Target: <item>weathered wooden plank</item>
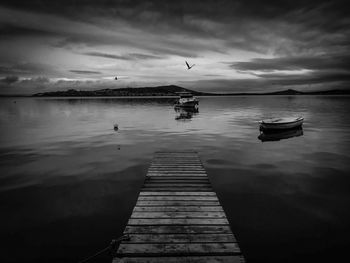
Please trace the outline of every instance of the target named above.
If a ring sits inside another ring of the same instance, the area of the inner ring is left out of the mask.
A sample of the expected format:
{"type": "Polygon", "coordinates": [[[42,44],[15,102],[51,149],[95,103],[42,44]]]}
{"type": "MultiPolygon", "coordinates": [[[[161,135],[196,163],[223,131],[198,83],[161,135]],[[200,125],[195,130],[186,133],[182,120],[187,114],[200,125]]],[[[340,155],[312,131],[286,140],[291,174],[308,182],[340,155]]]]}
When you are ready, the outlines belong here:
{"type": "Polygon", "coordinates": [[[187,168],[187,169],[183,167],[151,167],[147,170],[149,171],[153,171],[151,170],[158,171],[189,171],[193,172],[191,171],[205,172],[205,170],[198,168],[194,167],[190,168],[187,168]]]}
{"type": "Polygon", "coordinates": [[[173,180],[147,180],[146,184],[147,183],[156,184],[196,184],[200,183],[209,184],[209,181],[201,180],[177,180],[171,179],[173,180]]]}
{"type": "Polygon", "coordinates": [[[169,166],[161,165],[153,165],[148,168],[149,170],[162,169],[173,170],[171,169],[182,170],[199,170],[204,171],[200,166],[196,165],[173,165],[169,166]]]}
{"type": "Polygon", "coordinates": [[[201,163],[201,160],[197,158],[189,157],[184,158],[174,157],[158,157],[158,158],[151,162],[152,163],[163,163],[180,162],[196,162],[201,163]]]}
{"type": "Polygon", "coordinates": [[[192,188],[199,187],[205,187],[210,186],[209,184],[205,183],[168,183],[170,184],[162,183],[145,183],[144,186],[144,188],[150,187],[155,188],[160,187],[172,187],[176,188],[187,187],[194,187],[192,188]]]}
{"type": "Polygon", "coordinates": [[[205,182],[196,182],[192,183],[186,182],[185,183],[179,182],[170,183],[164,182],[153,183],[151,182],[145,182],[144,185],[144,187],[206,187],[210,186],[210,184],[205,182]]]}
{"type": "Polygon", "coordinates": [[[150,164],[151,168],[153,166],[170,167],[175,166],[175,167],[182,166],[186,166],[193,167],[191,166],[199,167],[203,167],[202,163],[193,161],[189,162],[182,162],[176,161],[178,162],[173,161],[171,162],[166,162],[152,163],[150,164]]]}
{"type": "Polygon", "coordinates": [[[191,174],[187,175],[181,174],[163,174],[165,175],[157,174],[150,174],[152,175],[147,175],[146,178],[145,182],[152,180],[156,180],[159,181],[164,180],[162,181],[175,180],[187,180],[205,181],[209,181],[208,177],[206,177],[202,175],[191,174]]]}
{"type": "Polygon", "coordinates": [[[208,180],[208,176],[204,173],[184,173],[180,172],[172,173],[165,173],[153,172],[147,174],[146,179],[149,179],[149,177],[159,177],[157,178],[152,178],[155,179],[163,180],[161,179],[168,180],[172,178],[170,177],[174,177],[174,179],[181,179],[182,176],[183,178],[184,179],[191,179],[191,177],[193,177],[192,179],[197,179],[197,180],[201,179],[205,179],[208,180]]]}
{"type": "Polygon", "coordinates": [[[172,263],[244,263],[244,260],[242,256],[238,255],[233,255],[235,256],[197,256],[175,257],[171,257],[167,256],[163,257],[159,256],[155,257],[131,257],[115,258],[112,263],[165,263],[163,262],[172,263]]]}
{"type": "Polygon", "coordinates": [[[208,175],[205,173],[182,173],[184,172],[178,173],[173,173],[175,172],[169,173],[151,172],[150,172],[146,175],[150,177],[159,176],[165,177],[166,176],[186,177],[186,176],[191,177],[205,177],[208,175]]]}
{"type": "Polygon", "coordinates": [[[156,156],[153,162],[159,161],[173,161],[171,160],[180,161],[196,161],[200,162],[200,159],[198,157],[194,156],[156,156]]]}
{"type": "Polygon", "coordinates": [[[166,168],[151,168],[147,171],[149,172],[153,172],[170,173],[175,172],[192,173],[196,173],[194,172],[201,173],[206,173],[206,171],[201,169],[180,169],[174,168],[170,169],[166,168]]]}
{"type": "Polygon", "coordinates": [[[199,161],[191,160],[193,161],[176,161],[172,160],[172,161],[153,162],[152,161],[151,166],[177,166],[181,165],[190,166],[194,166],[203,167],[201,162],[199,161]]]}
{"type": "Polygon", "coordinates": [[[170,161],[165,161],[153,162],[149,165],[153,166],[151,165],[166,166],[176,166],[180,165],[191,166],[193,165],[198,166],[202,166],[202,163],[199,161],[193,160],[189,161],[177,160],[168,160],[170,161]]]}
{"type": "Polygon", "coordinates": [[[131,244],[121,243],[118,250],[118,254],[122,254],[125,256],[141,256],[162,255],[160,256],[169,255],[180,255],[184,256],[189,255],[211,255],[209,256],[218,255],[233,255],[241,252],[237,244],[238,243],[204,243],[206,244],[198,243],[189,243],[183,244],[177,243],[173,244],[169,243],[149,244],[131,244]]]}
{"type": "Polygon", "coordinates": [[[152,206],[146,206],[148,207],[142,206],[135,206],[133,211],[136,212],[190,212],[206,212],[217,211],[222,212],[223,210],[221,206],[152,206]]]}
{"type": "Polygon", "coordinates": [[[177,188],[169,186],[155,187],[145,187],[140,190],[143,191],[163,191],[166,189],[170,189],[168,190],[174,192],[181,191],[189,191],[191,188],[192,190],[191,192],[195,191],[199,191],[201,189],[208,189],[205,191],[212,191],[211,185],[206,185],[208,186],[198,187],[194,187],[188,186],[181,188],[177,187],[177,188]]]}
{"type": "Polygon", "coordinates": [[[201,181],[187,180],[177,180],[161,181],[151,180],[153,181],[148,181],[144,183],[145,187],[147,185],[167,185],[167,186],[183,184],[189,185],[189,184],[193,185],[194,184],[199,185],[197,184],[203,185],[210,186],[210,183],[205,181],[201,181]]]}
{"type": "Polygon", "coordinates": [[[166,174],[173,173],[177,174],[175,173],[193,174],[195,173],[200,174],[205,174],[207,173],[203,170],[183,169],[185,170],[179,169],[150,169],[149,168],[148,173],[161,173],[166,174]]]}
{"type": "Polygon", "coordinates": [[[185,187],[187,192],[189,188],[190,189],[194,189],[191,191],[196,191],[200,189],[209,189],[206,191],[212,191],[211,185],[209,184],[205,185],[207,186],[196,186],[198,187],[192,186],[183,186],[183,188],[177,187],[173,187],[169,185],[165,186],[158,187],[156,186],[147,186],[143,188],[142,187],[142,191],[156,191],[161,188],[163,190],[167,188],[169,188],[171,192],[172,191],[176,192],[177,191],[186,191],[182,189],[185,189],[185,187]]]}
{"type": "Polygon", "coordinates": [[[179,211],[173,212],[149,212],[151,211],[145,212],[135,212],[135,210],[131,216],[131,218],[226,218],[224,212],[192,212],[194,211],[188,212],[177,212],[179,211]]]}
{"type": "Polygon", "coordinates": [[[192,177],[204,177],[208,175],[205,173],[201,173],[183,172],[150,172],[146,175],[151,177],[155,176],[159,176],[164,177],[168,176],[187,177],[185,176],[192,177]]]}
{"type": "Polygon", "coordinates": [[[198,206],[213,206],[218,205],[219,207],[220,203],[219,202],[213,201],[207,202],[209,201],[137,201],[136,205],[139,206],[187,206],[191,205],[198,206]]]}
{"type": "Polygon", "coordinates": [[[189,155],[193,155],[193,156],[198,158],[199,156],[198,157],[198,152],[193,151],[191,152],[172,152],[164,153],[166,152],[157,153],[159,152],[154,153],[155,158],[156,157],[160,156],[164,156],[169,155],[167,156],[174,155],[180,155],[178,154],[182,155],[185,154],[189,155]]]}
{"type": "Polygon", "coordinates": [[[161,160],[163,158],[169,158],[167,159],[173,158],[177,158],[186,159],[184,160],[189,159],[196,159],[200,160],[201,159],[197,156],[199,155],[193,154],[195,155],[154,155],[154,159],[153,159],[154,161],[159,160],[161,160]]]}
{"type": "Polygon", "coordinates": [[[161,182],[178,181],[176,182],[182,181],[187,182],[191,181],[200,182],[202,181],[209,182],[209,179],[204,177],[154,177],[148,176],[150,177],[146,177],[146,181],[148,182],[152,181],[157,182],[161,182]]]}
{"type": "Polygon", "coordinates": [[[179,191],[179,192],[144,192],[140,192],[140,196],[162,196],[166,195],[177,196],[183,196],[181,195],[190,196],[216,196],[216,193],[214,192],[183,192],[179,191]]]}
{"type": "Polygon", "coordinates": [[[163,186],[159,187],[153,186],[148,186],[150,187],[145,186],[140,190],[145,191],[150,190],[152,191],[156,190],[157,191],[167,191],[165,190],[172,191],[177,191],[182,190],[180,191],[185,191],[185,188],[188,192],[189,190],[194,191],[198,191],[206,189],[206,191],[208,191],[212,190],[209,184],[207,187],[201,186],[196,187],[192,186],[178,186],[180,187],[172,186],[163,186]]]}
{"type": "Polygon", "coordinates": [[[181,171],[165,170],[159,171],[161,170],[149,170],[147,174],[158,174],[165,175],[170,174],[181,175],[181,174],[185,176],[188,175],[192,175],[190,174],[196,175],[207,176],[207,173],[204,171],[195,171],[185,170],[181,171]]]}
{"type": "Polygon", "coordinates": [[[134,243],[232,243],[237,242],[233,234],[133,234],[129,236],[130,240],[124,242],[129,244],[134,243]]]}
{"type": "Polygon", "coordinates": [[[146,177],[145,183],[146,182],[165,182],[174,181],[178,182],[181,181],[188,182],[192,181],[197,182],[209,182],[209,180],[208,178],[188,177],[173,177],[175,178],[169,177],[153,177],[149,176],[151,177],[146,177]]]}
{"type": "Polygon", "coordinates": [[[181,177],[187,176],[192,177],[202,177],[207,176],[206,173],[175,173],[157,173],[151,172],[153,173],[148,173],[147,176],[152,177],[158,176],[165,177],[170,177],[174,176],[181,177]]]}
{"type": "Polygon", "coordinates": [[[170,164],[171,163],[167,164],[151,164],[149,168],[159,168],[157,167],[164,168],[173,168],[173,167],[177,168],[181,167],[196,168],[202,168],[202,164],[200,163],[196,164],[192,163],[174,163],[170,164]]]}
{"type": "Polygon", "coordinates": [[[232,234],[231,230],[229,225],[208,225],[204,226],[198,225],[168,225],[146,226],[148,225],[137,226],[127,225],[125,229],[124,234],[181,234],[213,234],[217,233],[226,234],[232,234]]]}
{"type": "Polygon", "coordinates": [[[164,171],[169,173],[172,172],[185,172],[190,173],[194,172],[201,173],[206,173],[205,170],[195,169],[183,169],[177,168],[171,167],[173,168],[151,168],[147,171],[152,172],[150,171],[155,172],[164,172],[164,171]]]}
{"type": "MultiPolygon", "coordinates": [[[[143,188],[140,190],[145,191],[155,191],[164,192],[173,191],[175,192],[180,190],[180,189],[175,189],[170,187],[166,187],[162,188],[143,188]]],[[[211,191],[212,189],[211,187],[193,188],[194,187],[190,188],[191,187],[185,188],[186,187],[182,188],[181,188],[181,191],[187,191],[191,192],[193,191],[204,192],[211,191]]]]}
{"type": "Polygon", "coordinates": [[[159,180],[157,181],[164,180],[198,180],[196,181],[201,180],[209,181],[209,178],[205,176],[174,176],[174,178],[164,177],[158,177],[146,176],[146,180],[159,180]]]}
{"type": "Polygon", "coordinates": [[[186,185],[205,185],[205,187],[210,186],[211,186],[210,183],[209,183],[205,181],[184,180],[178,180],[160,181],[155,181],[151,180],[153,181],[148,181],[144,183],[144,185],[148,185],[152,184],[157,185],[165,185],[168,187],[172,185],[177,185],[181,184],[186,185]]]}
{"type": "Polygon", "coordinates": [[[172,151],[166,150],[168,151],[158,151],[153,154],[157,155],[161,155],[163,154],[167,155],[174,154],[192,154],[196,156],[198,156],[198,152],[193,150],[189,150],[177,151],[172,151]]]}
{"type": "Polygon", "coordinates": [[[188,175],[188,177],[185,175],[175,175],[169,174],[167,175],[149,175],[145,178],[147,179],[164,180],[185,180],[187,179],[192,180],[190,179],[196,180],[200,180],[202,179],[207,180],[209,179],[201,175],[188,175]]]}
{"type": "Polygon", "coordinates": [[[141,201],[176,201],[216,201],[218,202],[219,201],[217,197],[215,196],[139,196],[138,200],[141,201]]]}
{"type": "Polygon", "coordinates": [[[229,224],[226,218],[217,218],[213,219],[209,218],[164,218],[140,219],[130,218],[128,222],[128,225],[227,225],[229,224]]]}
{"type": "Polygon", "coordinates": [[[196,156],[189,156],[191,155],[183,156],[180,155],[166,156],[163,155],[163,156],[158,155],[160,156],[155,156],[155,157],[154,161],[169,160],[181,160],[185,161],[194,160],[200,161],[200,159],[196,156]]]}
{"type": "Polygon", "coordinates": [[[209,184],[209,181],[202,181],[204,180],[198,181],[199,180],[195,181],[184,180],[186,181],[173,180],[174,182],[151,180],[146,180],[144,183],[144,185],[150,185],[155,184],[159,186],[160,185],[164,185],[168,186],[170,185],[179,186],[177,185],[192,186],[205,185],[205,186],[209,184]]]}
{"type": "Polygon", "coordinates": [[[166,164],[162,164],[156,165],[158,164],[153,164],[148,168],[196,168],[203,169],[202,165],[200,164],[185,164],[181,163],[183,164],[170,164],[164,165],[166,164]]]}
{"type": "Polygon", "coordinates": [[[173,165],[169,166],[159,165],[153,165],[148,168],[149,170],[156,169],[165,169],[170,170],[174,169],[179,170],[199,170],[204,171],[200,166],[190,165],[173,165]]]}
{"type": "Polygon", "coordinates": [[[201,162],[198,160],[177,160],[174,159],[170,160],[163,160],[158,162],[154,162],[150,163],[150,165],[167,166],[177,166],[182,164],[186,166],[203,166],[201,162]]]}

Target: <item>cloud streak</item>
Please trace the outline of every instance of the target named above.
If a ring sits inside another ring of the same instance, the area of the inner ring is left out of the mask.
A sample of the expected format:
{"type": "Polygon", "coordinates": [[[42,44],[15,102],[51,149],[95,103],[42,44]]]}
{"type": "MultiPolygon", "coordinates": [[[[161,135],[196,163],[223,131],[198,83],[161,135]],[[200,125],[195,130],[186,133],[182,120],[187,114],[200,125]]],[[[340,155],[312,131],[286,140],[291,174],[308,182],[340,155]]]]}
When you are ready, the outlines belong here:
{"type": "Polygon", "coordinates": [[[92,75],[97,74],[101,74],[101,72],[96,71],[80,70],[68,70],[71,72],[77,74],[89,75],[94,74],[92,75]]]}
{"type": "Polygon", "coordinates": [[[109,53],[98,52],[92,51],[94,52],[88,52],[82,53],[89,56],[92,56],[106,58],[120,60],[139,60],[158,59],[162,59],[163,57],[152,55],[144,54],[134,53],[123,55],[107,54],[109,53]]]}

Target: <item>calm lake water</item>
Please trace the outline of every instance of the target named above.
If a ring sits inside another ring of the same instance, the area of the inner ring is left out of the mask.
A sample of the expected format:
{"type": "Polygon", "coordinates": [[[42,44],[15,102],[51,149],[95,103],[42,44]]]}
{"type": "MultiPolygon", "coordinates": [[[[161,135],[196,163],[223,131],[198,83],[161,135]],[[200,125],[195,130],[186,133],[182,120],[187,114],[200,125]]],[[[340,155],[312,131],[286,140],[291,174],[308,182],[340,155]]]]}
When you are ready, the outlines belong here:
{"type": "MultiPolygon", "coordinates": [[[[227,215],[233,231],[248,262],[320,262],[326,260],[332,262],[344,255],[349,258],[350,236],[350,97],[324,96],[315,97],[307,96],[252,96],[248,97],[212,97],[200,98],[199,113],[176,112],[172,105],[173,99],[117,99],[113,98],[79,99],[8,98],[0,100],[0,206],[1,262],[76,262],[107,246],[111,240],[121,235],[134,206],[154,152],[158,150],[194,150],[198,152],[227,215]],[[264,142],[259,139],[258,119],[289,115],[305,117],[304,130],[287,139],[276,137],[263,137],[264,142]],[[113,131],[113,123],[118,123],[119,131],[113,131]]],[[[108,254],[92,262],[110,262],[108,254]]]]}

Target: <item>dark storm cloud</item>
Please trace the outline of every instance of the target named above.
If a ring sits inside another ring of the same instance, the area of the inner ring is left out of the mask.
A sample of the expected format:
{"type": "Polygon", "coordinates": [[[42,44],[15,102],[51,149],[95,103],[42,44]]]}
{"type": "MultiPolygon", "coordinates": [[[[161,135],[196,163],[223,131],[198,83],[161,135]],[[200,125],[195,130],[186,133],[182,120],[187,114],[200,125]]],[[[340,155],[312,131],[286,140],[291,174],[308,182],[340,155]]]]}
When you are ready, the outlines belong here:
{"type": "Polygon", "coordinates": [[[32,28],[28,28],[20,26],[10,25],[3,25],[1,26],[0,27],[0,34],[1,38],[11,37],[26,36],[42,36],[55,35],[54,33],[46,32],[48,31],[32,28]]]}
{"type": "MultiPolygon", "coordinates": [[[[185,35],[192,38],[211,38],[224,41],[227,47],[235,47],[240,49],[261,52],[267,52],[273,48],[276,53],[296,53],[322,50],[329,46],[338,46],[338,49],[349,45],[349,41],[345,31],[349,29],[349,21],[346,14],[345,1],[242,1],[229,1],[225,0],[213,1],[162,1],[158,0],[142,1],[126,1],[122,0],[114,1],[67,1],[26,1],[6,0],[2,3],[9,7],[61,16],[78,21],[96,23],[95,17],[102,17],[106,19],[117,19],[126,23],[122,26],[130,26],[142,29],[146,32],[152,32],[158,34],[174,34],[185,35]],[[331,34],[338,36],[329,38],[323,34],[331,34]]],[[[112,36],[91,36],[77,32],[77,34],[67,34],[57,45],[68,45],[72,43],[80,43],[95,44],[100,43],[111,44],[125,40],[117,39],[112,36]]],[[[196,45],[193,49],[211,48],[219,52],[219,48],[196,45]]],[[[158,52],[176,52],[169,46],[158,52]]],[[[158,45],[155,49],[161,49],[158,45]]],[[[187,49],[192,48],[186,45],[187,49]]],[[[178,49],[182,49],[180,44],[178,49]]]]}
{"type": "Polygon", "coordinates": [[[16,82],[19,81],[19,77],[17,76],[7,76],[7,77],[0,79],[0,82],[7,84],[11,84],[16,82]]]}
{"type": "Polygon", "coordinates": [[[124,55],[118,55],[100,52],[86,52],[82,54],[84,54],[89,56],[93,56],[107,58],[121,60],[137,60],[158,59],[162,59],[162,57],[153,55],[142,54],[136,53],[132,53],[124,55]]]}
{"type": "MultiPolygon", "coordinates": [[[[158,0],[144,1],[112,1],[108,0],[104,1],[52,1],[48,2],[40,1],[26,1],[6,0],[2,4],[23,10],[36,11],[67,17],[79,21],[95,21],[91,18],[99,17],[119,19],[130,25],[150,31],[168,34],[173,33],[186,34],[192,37],[212,37],[225,40],[228,45],[254,50],[261,50],[260,44],[269,43],[272,30],[278,30],[284,37],[311,41],[318,31],[328,33],[343,32],[349,25],[346,12],[345,1],[245,1],[229,1],[225,0],[213,1],[162,1],[158,0]],[[262,31],[266,23],[266,32],[262,31]]],[[[304,46],[302,42],[296,49],[306,49],[308,45],[304,46]]],[[[78,39],[69,37],[65,40],[77,41],[78,39]]],[[[103,42],[104,38],[98,39],[103,42]]]]}
{"type": "Polygon", "coordinates": [[[49,64],[38,63],[28,62],[22,62],[18,63],[13,63],[5,65],[0,66],[0,74],[3,75],[25,75],[23,76],[30,75],[40,75],[55,74],[55,70],[53,66],[49,64]]]}
{"type": "Polygon", "coordinates": [[[300,70],[304,69],[315,70],[350,70],[350,54],[337,54],[333,55],[327,54],[329,55],[311,56],[287,57],[281,57],[269,59],[262,59],[260,58],[254,59],[248,62],[235,62],[230,65],[233,69],[244,71],[264,71],[287,70],[300,70]]]}
{"type": "Polygon", "coordinates": [[[85,74],[89,75],[94,74],[101,74],[101,72],[96,71],[80,70],[68,70],[71,72],[77,74],[85,74]]]}
{"type": "Polygon", "coordinates": [[[312,1],[308,0],[304,1],[300,0],[270,0],[266,1],[252,0],[238,1],[218,0],[214,1],[210,0],[195,0],[191,1],[183,0],[174,1],[156,0],[151,0],[147,1],[139,0],[128,1],[122,0],[102,0],[98,1],[92,0],[75,0],[77,1],[66,0],[52,1],[48,2],[40,0],[33,0],[29,1],[19,0],[3,0],[2,5],[29,10],[36,10],[48,13],[62,13],[67,14],[78,13],[77,10],[81,11],[102,12],[105,14],[122,14],[135,17],[135,14],[141,13],[145,11],[150,11],[163,13],[167,16],[180,16],[186,14],[192,14],[210,17],[217,19],[224,19],[230,16],[240,14],[246,17],[252,17],[273,18],[277,16],[283,16],[287,13],[305,8],[306,9],[316,6],[326,5],[331,12],[336,10],[338,13],[347,14],[346,9],[342,9],[347,1],[312,1]]]}

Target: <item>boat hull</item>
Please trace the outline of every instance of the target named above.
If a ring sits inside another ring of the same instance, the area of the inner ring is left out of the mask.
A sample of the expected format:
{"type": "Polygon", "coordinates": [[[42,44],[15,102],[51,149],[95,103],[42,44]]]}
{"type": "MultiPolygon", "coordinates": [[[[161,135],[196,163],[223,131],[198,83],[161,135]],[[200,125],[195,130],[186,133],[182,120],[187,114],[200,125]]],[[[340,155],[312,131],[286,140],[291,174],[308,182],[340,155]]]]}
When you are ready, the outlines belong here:
{"type": "Polygon", "coordinates": [[[199,105],[198,101],[193,101],[189,102],[181,103],[177,103],[176,102],[175,107],[192,108],[198,108],[198,103],[199,105]]]}
{"type": "Polygon", "coordinates": [[[287,122],[272,122],[260,121],[260,130],[279,130],[294,129],[302,126],[304,118],[297,118],[297,119],[287,122]]]}

